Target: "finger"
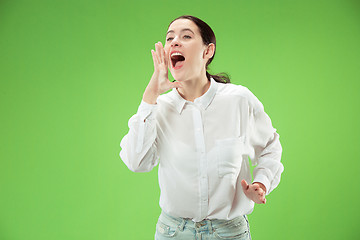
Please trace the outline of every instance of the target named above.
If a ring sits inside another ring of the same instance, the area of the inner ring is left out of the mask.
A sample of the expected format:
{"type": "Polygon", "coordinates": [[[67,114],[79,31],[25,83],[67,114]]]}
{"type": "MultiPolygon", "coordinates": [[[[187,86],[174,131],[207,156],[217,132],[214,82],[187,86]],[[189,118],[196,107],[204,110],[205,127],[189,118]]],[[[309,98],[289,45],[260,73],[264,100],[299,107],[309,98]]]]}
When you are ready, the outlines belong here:
{"type": "Polygon", "coordinates": [[[157,69],[157,62],[154,50],[151,50],[152,58],[153,58],[154,68],[157,69]]]}
{"type": "Polygon", "coordinates": [[[258,191],[260,189],[259,185],[255,183],[256,184],[252,183],[251,186],[254,190],[254,191],[258,191]]]}
{"type": "Polygon", "coordinates": [[[180,82],[172,82],[171,85],[172,88],[181,88],[182,86],[180,82]]]}
{"type": "Polygon", "coordinates": [[[158,43],[155,44],[156,52],[156,56],[155,54],[157,61],[157,63],[160,64],[161,63],[160,56],[160,48],[158,43]]]}
{"type": "Polygon", "coordinates": [[[246,181],[246,180],[243,179],[241,182],[242,187],[244,191],[247,191],[249,187],[249,186],[246,181]]]}
{"type": "Polygon", "coordinates": [[[161,42],[159,42],[160,50],[161,63],[165,63],[165,57],[164,50],[163,46],[161,42]]]}
{"type": "Polygon", "coordinates": [[[163,53],[162,46],[161,42],[158,42],[157,44],[158,48],[158,52],[159,64],[162,64],[163,62],[163,55],[162,57],[163,53]]]}
{"type": "Polygon", "coordinates": [[[168,67],[168,53],[165,51],[165,47],[164,50],[164,58],[166,67],[168,67]]]}
{"type": "Polygon", "coordinates": [[[259,188],[258,192],[259,192],[260,195],[265,196],[265,193],[263,189],[259,188]]]}
{"type": "Polygon", "coordinates": [[[156,65],[157,64],[158,64],[157,54],[156,50],[157,52],[157,47],[155,43],[155,50],[153,52],[156,65]]]}

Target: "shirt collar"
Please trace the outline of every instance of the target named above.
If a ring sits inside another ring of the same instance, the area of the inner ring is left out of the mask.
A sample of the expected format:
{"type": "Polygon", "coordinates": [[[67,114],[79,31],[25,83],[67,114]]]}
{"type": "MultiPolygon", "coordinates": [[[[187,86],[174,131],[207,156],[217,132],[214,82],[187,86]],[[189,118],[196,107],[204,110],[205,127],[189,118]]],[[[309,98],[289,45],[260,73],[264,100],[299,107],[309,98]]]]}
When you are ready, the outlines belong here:
{"type": "MultiPolygon", "coordinates": [[[[211,77],[210,78],[210,86],[208,90],[201,96],[195,99],[193,103],[198,104],[201,106],[205,109],[209,106],[215,96],[218,87],[218,83],[211,77]]],[[[176,89],[175,87],[172,91],[173,99],[173,101],[176,109],[180,115],[184,107],[186,102],[190,103],[190,101],[185,100],[179,93],[176,89]]]]}

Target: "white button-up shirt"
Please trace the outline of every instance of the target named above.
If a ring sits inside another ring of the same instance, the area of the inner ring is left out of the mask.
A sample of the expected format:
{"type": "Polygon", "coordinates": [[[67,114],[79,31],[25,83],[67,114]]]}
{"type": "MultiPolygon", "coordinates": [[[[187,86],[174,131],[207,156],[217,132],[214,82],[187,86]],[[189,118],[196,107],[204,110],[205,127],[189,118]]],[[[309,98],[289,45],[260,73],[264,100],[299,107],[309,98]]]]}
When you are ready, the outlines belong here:
{"type": "Polygon", "coordinates": [[[156,104],[149,104],[142,101],[136,114],[129,119],[129,131],[121,141],[120,157],[130,170],[136,172],[146,172],[151,170],[159,163],[158,176],[161,193],[160,198],[160,207],[168,214],[179,217],[190,218],[194,221],[200,221],[204,219],[224,219],[229,220],[238,216],[251,213],[255,205],[244,193],[240,183],[243,178],[249,183],[254,182],[260,182],[265,185],[268,195],[279,183],[281,174],[284,168],[280,161],[282,150],[278,134],[272,124],[261,103],[252,92],[242,85],[216,83],[211,77],[211,84],[207,92],[192,102],[182,98],[176,89],[159,96],[156,104]],[[249,162],[249,158],[255,167],[253,172],[254,180],[252,181],[249,162]]]}

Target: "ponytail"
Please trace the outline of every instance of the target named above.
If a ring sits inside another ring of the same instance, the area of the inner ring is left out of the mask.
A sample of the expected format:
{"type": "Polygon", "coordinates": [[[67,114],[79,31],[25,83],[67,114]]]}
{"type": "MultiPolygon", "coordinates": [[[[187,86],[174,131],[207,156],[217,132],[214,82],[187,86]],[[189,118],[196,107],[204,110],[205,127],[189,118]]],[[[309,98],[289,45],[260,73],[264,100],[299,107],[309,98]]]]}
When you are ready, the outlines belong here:
{"type": "Polygon", "coordinates": [[[206,71],[206,75],[209,81],[210,81],[211,76],[216,82],[227,84],[225,83],[230,83],[230,76],[226,73],[224,72],[217,74],[212,75],[207,72],[209,71],[206,71]]]}

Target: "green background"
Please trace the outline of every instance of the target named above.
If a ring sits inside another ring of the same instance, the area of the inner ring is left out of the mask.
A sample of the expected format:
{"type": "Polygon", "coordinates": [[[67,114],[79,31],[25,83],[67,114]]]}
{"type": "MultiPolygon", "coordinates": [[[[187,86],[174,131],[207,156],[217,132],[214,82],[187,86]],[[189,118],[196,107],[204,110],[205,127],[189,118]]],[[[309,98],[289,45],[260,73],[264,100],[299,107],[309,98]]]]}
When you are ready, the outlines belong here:
{"type": "Polygon", "coordinates": [[[267,205],[257,205],[249,218],[253,239],[358,239],[359,193],[359,173],[360,9],[359,1],[342,0],[300,1],[271,0],[197,1],[136,1],[128,2],[105,0],[18,1],[2,0],[0,4],[0,137],[0,240],[78,240],[153,239],[157,219],[160,213],[157,168],[148,173],[132,173],[119,158],[120,141],[128,130],[127,121],[136,111],[153,70],[151,51],[158,40],[164,42],[168,24],[177,16],[188,14],[201,18],[213,28],[217,38],[217,51],[210,69],[211,73],[226,72],[230,74],[233,83],[246,86],[260,99],[278,131],[283,148],[282,162],[285,168],[279,187],[267,197],[267,205]]]}

